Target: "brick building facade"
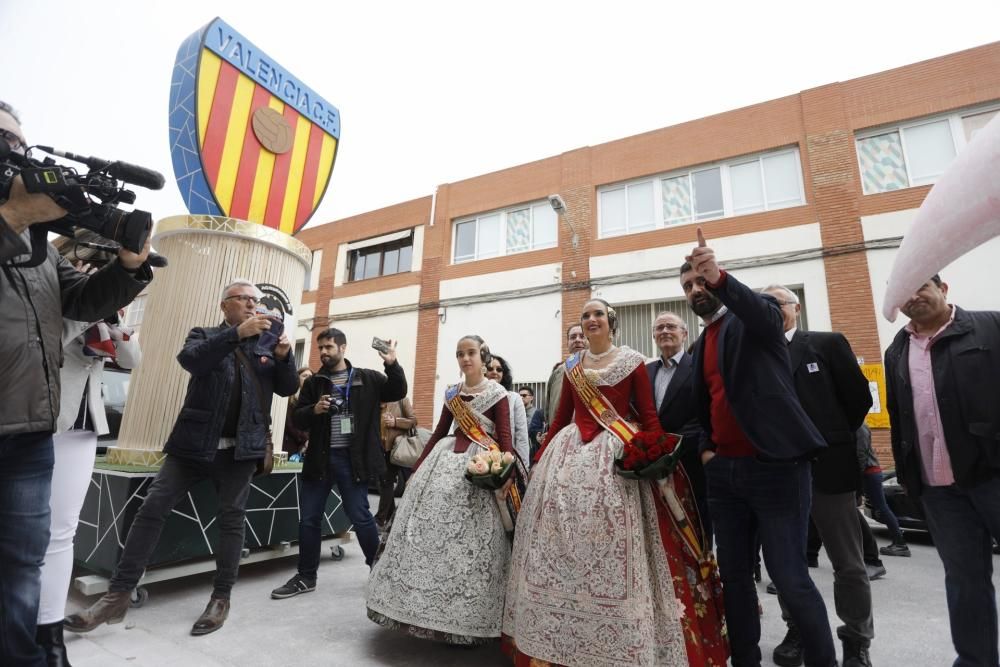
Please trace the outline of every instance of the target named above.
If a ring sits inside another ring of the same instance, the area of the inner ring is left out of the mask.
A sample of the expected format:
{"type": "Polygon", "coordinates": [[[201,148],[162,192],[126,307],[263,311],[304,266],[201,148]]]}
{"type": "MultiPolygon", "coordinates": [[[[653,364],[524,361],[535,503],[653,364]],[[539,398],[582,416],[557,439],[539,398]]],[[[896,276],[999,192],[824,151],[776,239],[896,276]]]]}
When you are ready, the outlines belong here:
{"type": "MultiPolygon", "coordinates": [[[[400,339],[400,356],[411,382],[411,396],[422,424],[432,427],[445,385],[457,380],[453,345],[462,334],[479,333],[513,364],[515,381],[542,384],[565,350],[564,333],[591,295],[600,295],[635,316],[636,328],[657,308],[682,304],[677,271],[700,225],[722,261],[745,282],[759,288],[776,281],[796,288],[803,298],[810,328],[843,331],[860,357],[877,361],[900,325],[880,318],[881,294],[899,242],[935,178],[1000,106],[1000,42],[844,82],[833,83],[778,99],[439,186],[433,195],[307,229],[297,236],[314,250],[313,276],[303,298],[298,335],[310,366],[318,366],[313,333],[331,323],[347,331],[353,363],[374,366],[378,360],[367,347],[371,334],[400,339]],[[567,208],[559,217],[550,210],[547,196],[558,193],[567,208]]],[[[954,301],[972,309],[996,307],[972,287],[983,260],[1000,261],[1000,246],[990,243],[945,270],[954,301]]],[[[888,440],[883,431],[875,439],[884,453],[888,440]]]]}

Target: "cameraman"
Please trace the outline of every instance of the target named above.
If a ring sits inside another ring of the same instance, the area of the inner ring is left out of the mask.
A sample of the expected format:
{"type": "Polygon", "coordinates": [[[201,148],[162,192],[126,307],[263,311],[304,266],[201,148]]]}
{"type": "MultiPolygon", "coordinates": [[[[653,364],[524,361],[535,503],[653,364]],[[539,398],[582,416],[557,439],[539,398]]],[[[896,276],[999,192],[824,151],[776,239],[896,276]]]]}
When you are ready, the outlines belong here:
{"type": "MultiPolygon", "coordinates": [[[[90,277],[79,272],[46,241],[44,229],[31,226],[61,218],[67,213],[45,194],[28,194],[19,176],[13,182],[8,200],[0,206],[0,298],[5,313],[0,323],[0,372],[6,381],[0,385],[0,610],[0,665],[46,665],[44,653],[35,641],[40,589],[40,569],[49,539],[51,477],[54,463],[52,435],[59,415],[63,317],[80,321],[96,321],[130,303],[153,278],[146,261],[149,250],[148,243],[140,255],[122,249],[117,259],[90,277]]],[[[10,106],[0,100],[0,139],[22,155],[27,145],[18,120],[10,106]]]]}

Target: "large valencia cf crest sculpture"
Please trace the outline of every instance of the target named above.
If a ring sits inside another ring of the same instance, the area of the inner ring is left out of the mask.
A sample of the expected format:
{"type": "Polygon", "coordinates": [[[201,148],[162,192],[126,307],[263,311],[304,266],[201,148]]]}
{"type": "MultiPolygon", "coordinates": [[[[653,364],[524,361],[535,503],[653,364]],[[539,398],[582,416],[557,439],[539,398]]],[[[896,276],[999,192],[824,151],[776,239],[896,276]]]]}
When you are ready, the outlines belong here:
{"type": "Polygon", "coordinates": [[[340,136],[340,117],[337,109],[218,17],[186,39],[178,51],[172,82],[169,132],[175,176],[190,213],[241,219],[293,234],[304,226],[322,199],[332,172],[340,136]]]}

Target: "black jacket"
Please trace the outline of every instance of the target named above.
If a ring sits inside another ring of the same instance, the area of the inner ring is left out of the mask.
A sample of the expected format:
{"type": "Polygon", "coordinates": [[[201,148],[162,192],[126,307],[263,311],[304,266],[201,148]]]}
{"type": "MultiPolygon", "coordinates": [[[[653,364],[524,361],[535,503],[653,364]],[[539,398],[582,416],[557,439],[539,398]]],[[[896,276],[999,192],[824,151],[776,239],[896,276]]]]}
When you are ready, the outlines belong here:
{"type": "Polygon", "coordinates": [[[850,345],[842,334],[827,332],[808,332],[797,330],[788,346],[795,387],[800,403],[829,446],[821,452],[813,468],[814,486],[818,491],[829,494],[855,492],[860,489],[861,479],[857,455],[857,432],[872,404],[872,397],[867,379],[861,371],[850,345]]]}
{"type": "MultiPolygon", "coordinates": [[[[365,482],[379,477],[386,472],[386,461],[380,433],[381,404],[402,400],[407,394],[407,384],[404,372],[398,363],[385,365],[385,374],[369,369],[355,368],[350,393],[351,411],[354,417],[354,425],[350,451],[353,478],[357,482],[365,482]]],[[[312,411],[321,396],[332,393],[332,382],[324,368],[303,383],[294,415],[296,427],[311,433],[303,467],[303,477],[313,480],[321,480],[327,477],[330,442],[330,415],[326,413],[317,415],[312,411]]],[[[353,368],[348,360],[347,368],[353,368]]]]}
{"type": "MultiPolygon", "coordinates": [[[[704,498],[706,491],[705,478],[700,458],[699,445],[702,438],[702,430],[698,418],[698,408],[693,391],[693,360],[691,354],[685,353],[680,359],[661,402],[656,408],[661,427],[665,432],[678,434],[683,436],[681,443],[682,451],[680,459],[691,482],[694,493],[697,498],[704,498]]],[[[655,379],[663,360],[659,359],[645,365],[652,385],[655,389],[655,379]]]]}
{"type": "Polygon", "coordinates": [[[168,454],[203,462],[211,462],[215,457],[223,428],[237,370],[241,373],[241,400],[234,457],[237,461],[264,458],[265,440],[270,422],[271,395],[289,396],[295,393],[299,384],[293,352],[283,361],[269,359],[263,366],[254,351],[258,336],[239,340],[236,327],[223,324],[217,327],[196,327],[189,332],[183,348],[177,356],[179,364],[191,374],[184,403],[164,448],[168,454]],[[266,397],[267,413],[263,411],[254,380],[234,354],[238,346],[246,354],[266,397]]]}
{"type": "MultiPolygon", "coordinates": [[[[779,305],[773,297],[757,293],[724,272],[719,285],[711,289],[729,309],[720,323],[718,361],[727,397],[736,420],[763,460],[799,460],[815,456],[827,445],[803,409],[796,395],[783,328],[783,320],[779,305]]],[[[694,390],[704,433],[700,450],[716,449],[711,439],[710,399],[703,371],[705,336],[704,331],[695,344],[694,359],[694,390]]]]}
{"type": "MultiPolygon", "coordinates": [[[[1000,474],[1000,311],[969,312],[955,306],[954,321],[931,346],[931,361],[938,406],[956,483],[960,487],[969,488],[1000,474]]],[[[898,478],[910,494],[919,495],[923,487],[918,439],[908,361],[910,337],[904,328],[896,336],[885,355],[888,412],[890,417],[892,449],[898,478]]]]}

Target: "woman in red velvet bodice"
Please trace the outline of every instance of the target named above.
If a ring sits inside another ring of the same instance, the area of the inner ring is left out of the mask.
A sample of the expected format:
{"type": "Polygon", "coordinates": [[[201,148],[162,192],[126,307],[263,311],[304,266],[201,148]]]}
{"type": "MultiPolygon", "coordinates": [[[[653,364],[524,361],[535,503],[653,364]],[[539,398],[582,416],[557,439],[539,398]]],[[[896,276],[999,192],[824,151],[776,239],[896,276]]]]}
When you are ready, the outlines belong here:
{"type": "MultiPolygon", "coordinates": [[[[616,385],[600,385],[596,388],[612,403],[617,413],[629,421],[635,422],[637,417],[642,430],[657,433],[662,430],[654,405],[652,387],[644,365],[640,364],[616,385]],[[633,410],[633,406],[637,410],[638,416],[633,410]]],[[[604,430],[600,423],[592,416],[578,395],[573,389],[568,376],[564,375],[559,404],[548,433],[554,435],[572,421],[577,425],[583,442],[590,442],[604,430]]],[[[546,443],[540,449],[536,458],[540,458],[551,438],[547,438],[546,443]]]]}
{"type": "MultiPolygon", "coordinates": [[[[666,484],[688,514],[696,515],[695,504],[683,473],[672,473],[667,481],[634,480],[617,475],[614,463],[624,446],[617,434],[601,424],[582,401],[567,369],[558,408],[536,462],[518,519],[503,621],[504,645],[517,667],[561,665],[694,665],[724,667],[728,657],[720,604],[721,586],[713,572],[703,576],[698,558],[683,539],[662,496],[659,484],[666,484]]],[[[609,401],[617,415],[654,434],[661,431],[643,355],[612,343],[618,319],[612,307],[600,299],[586,303],[580,321],[591,347],[576,357],[590,383],[609,401]]]]}

